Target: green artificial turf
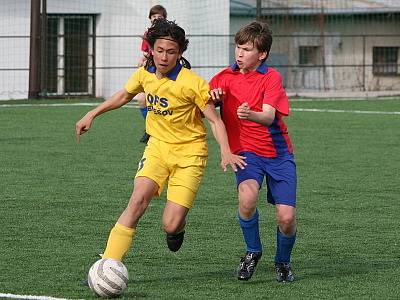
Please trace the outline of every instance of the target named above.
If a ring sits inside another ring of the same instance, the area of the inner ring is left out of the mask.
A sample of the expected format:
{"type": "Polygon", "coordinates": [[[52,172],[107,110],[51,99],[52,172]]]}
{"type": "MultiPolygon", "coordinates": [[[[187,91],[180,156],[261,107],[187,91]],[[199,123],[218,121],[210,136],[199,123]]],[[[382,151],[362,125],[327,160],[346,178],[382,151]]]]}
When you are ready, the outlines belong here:
{"type": "MultiPolygon", "coordinates": [[[[129,285],[122,299],[400,299],[399,205],[400,183],[400,115],[364,114],[351,112],[355,110],[382,111],[400,111],[400,99],[362,101],[292,101],[293,110],[287,122],[294,145],[298,171],[298,235],[292,258],[296,281],[290,284],[277,284],[272,266],[275,252],[275,232],[274,207],[265,203],[265,186],[261,193],[259,202],[260,222],[264,253],[253,277],[249,282],[238,282],[233,273],[245,250],[242,235],[236,219],[237,205],[234,176],[231,171],[224,173],[219,169],[219,152],[211,133],[208,137],[210,158],[194,208],[189,215],[184,245],[178,253],[170,253],[166,246],[161,220],[165,197],[155,198],[139,225],[133,247],[124,259],[130,275],[129,285]],[[303,108],[346,110],[348,113],[296,111],[303,108]]],[[[0,105],[0,258],[0,293],[49,296],[76,299],[96,298],[81,284],[90,266],[104,249],[109,231],[128,201],[132,188],[132,181],[145,145],[138,142],[143,132],[143,122],[137,109],[129,108],[113,111],[96,119],[90,132],[82,136],[80,145],[75,142],[74,123],[92,107],[82,106],[2,107],[3,101],[0,105]]],[[[30,103],[67,103],[61,100],[35,102],[9,102],[13,104],[30,103]]]]}

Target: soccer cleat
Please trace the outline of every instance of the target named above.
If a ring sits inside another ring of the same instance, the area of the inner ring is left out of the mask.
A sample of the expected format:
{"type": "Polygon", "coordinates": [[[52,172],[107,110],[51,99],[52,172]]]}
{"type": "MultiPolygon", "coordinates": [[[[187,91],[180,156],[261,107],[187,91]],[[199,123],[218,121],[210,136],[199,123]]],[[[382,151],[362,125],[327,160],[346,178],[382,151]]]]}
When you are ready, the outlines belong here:
{"type": "Polygon", "coordinates": [[[276,280],[279,282],[283,282],[283,283],[287,282],[291,282],[294,281],[294,276],[291,269],[290,263],[275,263],[276,276],[276,280]]]}
{"type": "Polygon", "coordinates": [[[255,268],[258,262],[262,255],[262,252],[246,252],[246,256],[241,258],[240,263],[237,270],[237,276],[238,280],[242,280],[246,281],[250,279],[252,276],[255,270],[255,268]]]}
{"type": "Polygon", "coordinates": [[[147,143],[150,137],[150,135],[145,132],[144,133],[141,139],[140,140],[141,143],[147,143]]]}
{"type": "Polygon", "coordinates": [[[170,251],[175,252],[179,250],[180,249],[184,239],[184,235],[185,231],[183,231],[177,234],[167,234],[166,238],[167,244],[168,247],[170,251]]]}

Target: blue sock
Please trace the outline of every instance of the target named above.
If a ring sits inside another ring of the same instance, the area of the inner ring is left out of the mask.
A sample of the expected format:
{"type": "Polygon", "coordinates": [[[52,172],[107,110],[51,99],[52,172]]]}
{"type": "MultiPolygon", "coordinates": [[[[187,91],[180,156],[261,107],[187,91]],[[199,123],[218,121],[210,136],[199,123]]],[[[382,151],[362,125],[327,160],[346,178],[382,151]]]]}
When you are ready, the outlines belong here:
{"type": "Polygon", "coordinates": [[[140,108],[140,111],[144,119],[146,119],[147,113],[148,112],[147,107],[143,107],[145,108],[140,108]]]}
{"type": "Polygon", "coordinates": [[[238,212],[238,217],[239,221],[243,234],[245,242],[247,247],[247,251],[252,252],[262,252],[262,245],[260,240],[259,229],[259,215],[257,209],[254,214],[250,219],[246,220],[242,219],[238,212]]]}
{"type": "Polygon", "coordinates": [[[275,262],[280,263],[290,263],[290,259],[292,250],[295,243],[296,237],[296,233],[292,236],[285,236],[280,230],[278,226],[277,231],[277,247],[276,251],[275,262]]]}

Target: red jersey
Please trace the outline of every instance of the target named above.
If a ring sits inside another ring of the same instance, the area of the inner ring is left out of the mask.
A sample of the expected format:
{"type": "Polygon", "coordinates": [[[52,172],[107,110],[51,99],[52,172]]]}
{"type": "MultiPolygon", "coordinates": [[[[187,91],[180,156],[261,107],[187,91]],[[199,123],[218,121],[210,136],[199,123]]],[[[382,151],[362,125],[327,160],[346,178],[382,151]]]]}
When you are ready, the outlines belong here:
{"type": "MultiPolygon", "coordinates": [[[[141,47],[141,51],[143,52],[150,53],[151,49],[150,46],[147,41],[143,38],[142,40],[141,47]]],[[[146,31],[143,36],[146,37],[147,31],[146,31]]]]}
{"type": "Polygon", "coordinates": [[[236,63],[229,67],[223,70],[212,78],[210,84],[210,89],[221,88],[226,92],[221,107],[222,118],[226,127],[230,147],[232,152],[236,154],[245,151],[249,151],[261,156],[271,158],[287,154],[293,153],[293,148],[283,117],[289,115],[289,103],[288,98],[282,84],[282,79],[280,74],[273,68],[267,67],[266,63],[261,64],[256,70],[244,74],[240,72],[236,63]],[[237,108],[245,102],[248,103],[252,111],[261,112],[263,104],[268,104],[276,109],[275,118],[272,124],[268,127],[248,120],[242,120],[237,117],[237,108]]]}

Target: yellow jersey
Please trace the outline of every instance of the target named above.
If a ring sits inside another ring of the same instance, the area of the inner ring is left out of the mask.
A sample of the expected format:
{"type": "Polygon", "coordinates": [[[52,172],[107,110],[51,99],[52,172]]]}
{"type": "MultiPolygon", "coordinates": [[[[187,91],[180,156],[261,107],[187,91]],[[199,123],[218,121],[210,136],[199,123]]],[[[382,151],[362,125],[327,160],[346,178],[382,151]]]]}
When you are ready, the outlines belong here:
{"type": "Polygon", "coordinates": [[[190,70],[177,63],[175,67],[170,71],[166,77],[159,79],[155,75],[156,68],[153,66],[146,70],[143,66],[132,74],[125,85],[125,89],[128,93],[135,94],[144,92],[146,96],[146,103],[148,111],[146,119],[146,131],[149,135],[167,143],[178,144],[192,142],[205,142],[206,129],[202,119],[202,114],[209,99],[209,85],[205,80],[190,70]]]}

